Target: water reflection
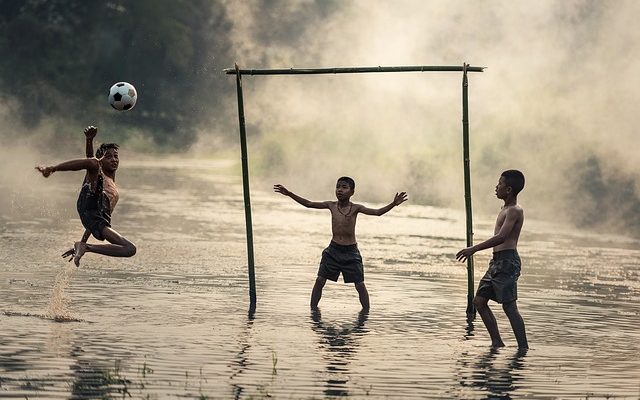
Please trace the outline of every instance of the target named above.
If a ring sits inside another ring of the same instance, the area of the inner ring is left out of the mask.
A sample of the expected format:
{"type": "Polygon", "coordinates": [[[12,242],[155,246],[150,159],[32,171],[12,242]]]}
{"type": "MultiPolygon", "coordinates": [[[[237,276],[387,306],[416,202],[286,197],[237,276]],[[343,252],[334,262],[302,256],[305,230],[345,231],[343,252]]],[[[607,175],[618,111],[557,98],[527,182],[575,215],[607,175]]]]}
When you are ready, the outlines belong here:
{"type": "Polygon", "coordinates": [[[24,337],[17,337],[13,340],[9,340],[6,338],[1,342],[2,346],[0,349],[0,371],[7,372],[17,372],[28,371],[32,366],[31,362],[33,350],[20,346],[20,344],[24,339],[24,337]]]}
{"type": "Polygon", "coordinates": [[[525,368],[525,358],[527,354],[527,350],[518,350],[509,358],[500,357],[500,352],[506,349],[497,349],[491,348],[479,356],[465,352],[460,359],[464,372],[459,384],[465,388],[480,389],[483,393],[487,393],[485,398],[490,399],[500,398],[503,399],[511,399],[515,391],[520,388],[523,377],[523,372],[525,368]]]}
{"type": "Polygon", "coordinates": [[[330,396],[348,396],[349,394],[347,387],[350,372],[348,367],[355,354],[361,338],[368,331],[365,327],[365,323],[368,318],[368,311],[360,311],[354,323],[350,326],[342,327],[322,321],[321,313],[319,309],[314,309],[311,313],[311,318],[312,322],[311,326],[312,330],[320,336],[320,348],[326,350],[322,358],[327,362],[326,369],[327,378],[326,383],[325,395],[330,396]]]}
{"type": "Polygon", "coordinates": [[[80,354],[84,351],[80,347],[75,345],[71,355],[75,360],[74,364],[69,367],[73,374],[71,388],[71,399],[109,399],[113,396],[125,398],[125,396],[132,397],[129,389],[132,385],[132,382],[121,375],[120,361],[115,361],[113,368],[105,367],[94,361],[81,359],[80,354]]]}
{"type": "Polygon", "coordinates": [[[247,353],[251,348],[250,341],[252,328],[254,323],[255,315],[250,309],[250,311],[247,318],[246,327],[240,336],[238,340],[240,347],[240,349],[234,358],[230,366],[233,372],[230,377],[232,388],[233,398],[236,400],[241,399],[245,391],[245,387],[238,382],[241,374],[251,365],[247,353]]]}
{"type": "Polygon", "coordinates": [[[73,340],[73,333],[70,326],[68,324],[58,323],[51,323],[49,326],[49,334],[46,338],[46,347],[48,352],[58,357],[63,357],[72,352],[73,340]]]}

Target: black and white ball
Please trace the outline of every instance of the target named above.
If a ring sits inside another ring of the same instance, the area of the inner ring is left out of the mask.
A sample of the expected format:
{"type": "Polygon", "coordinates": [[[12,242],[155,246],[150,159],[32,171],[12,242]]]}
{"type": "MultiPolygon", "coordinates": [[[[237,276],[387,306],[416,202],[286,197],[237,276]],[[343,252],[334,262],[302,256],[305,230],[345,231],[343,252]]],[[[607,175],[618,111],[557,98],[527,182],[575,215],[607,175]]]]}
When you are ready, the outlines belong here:
{"type": "Polygon", "coordinates": [[[137,100],[137,92],[134,86],[127,82],[118,82],[110,88],[109,98],[109,102],[111,106],[115,109],[119,111],[124,111],[132,109],[135,105],[137,100]]]}

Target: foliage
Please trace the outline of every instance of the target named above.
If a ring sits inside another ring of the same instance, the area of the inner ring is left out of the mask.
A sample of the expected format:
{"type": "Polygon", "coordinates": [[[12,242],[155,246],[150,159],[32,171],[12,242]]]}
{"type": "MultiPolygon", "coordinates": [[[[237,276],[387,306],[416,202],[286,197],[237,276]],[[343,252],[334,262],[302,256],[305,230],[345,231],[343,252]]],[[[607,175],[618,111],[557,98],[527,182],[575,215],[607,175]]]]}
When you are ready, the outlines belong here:
{"type": "Polygon", "coordinates": [[[225,66],[215,65],[219,55],[228,50],[226,35],[215,34],[227,28],[228,23],[223,9],[213,0],[0,0],[0,95],[6,104],[13,104],[23,123],[32,128],[37,127],[45,117],[61,117],[81,120],[80,125],[105,123],[125,130],[132,129],[151,135],[157,144],[179,147],[187,146],[194,138],[196,127],[206,121],[207,111],[218,104],[218,96],[212,96],[226,80],[212,78],[225,66]],[[107,105],[108,88],[117,81],[128,81],[135,85],[140,95],[135,111],[117,113],[107,105]]]}
{"type": "Polygon", "coordinates": [[[637,234],[640,229],[640,195],[636,188],[635,179],[619,170],[609,167],[609,171],[605,171],[600,160],[595,155],[590,155],[583,161],[575,164],[576,178],[576,185],[575,190],[571,190],[569,195],[570,213],[580,226],[595,228],[609,227],[616,231],[637,234]]]}

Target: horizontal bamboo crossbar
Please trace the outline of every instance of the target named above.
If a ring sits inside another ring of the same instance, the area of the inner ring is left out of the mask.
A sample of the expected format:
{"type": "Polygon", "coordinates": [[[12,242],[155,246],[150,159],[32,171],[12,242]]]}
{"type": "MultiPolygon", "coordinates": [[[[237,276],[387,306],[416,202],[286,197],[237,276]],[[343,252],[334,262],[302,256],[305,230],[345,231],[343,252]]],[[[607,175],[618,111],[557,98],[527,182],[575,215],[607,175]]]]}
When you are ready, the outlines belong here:
{"type": "MultiPolygon", "coordinates": [[[[299,68],[277,69],[244,69],[228,68],[223,70],[226,74],[255,75],[295,75],[318,74],[334,74],[357,73],[392,72],[464,72],[463,66],[399,66],[385,67],[379,66],[377,67],[347,67],[325,68],[299,68]]],[[[466,72],[482,72],[487,67],[480,67],[466,66],[466,72]]]]}

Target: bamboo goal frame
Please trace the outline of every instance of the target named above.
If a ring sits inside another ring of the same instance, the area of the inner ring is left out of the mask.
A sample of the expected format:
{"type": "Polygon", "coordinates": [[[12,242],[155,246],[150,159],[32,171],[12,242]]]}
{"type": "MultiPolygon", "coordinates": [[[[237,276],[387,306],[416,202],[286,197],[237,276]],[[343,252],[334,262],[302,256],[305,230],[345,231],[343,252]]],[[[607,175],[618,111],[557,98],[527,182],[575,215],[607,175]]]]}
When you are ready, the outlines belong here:
{"type": "MultiPolygon", "coordinates": [[[[468,83],[467,72],[483,72],[486,67],[474,67],[465,63],[461,66],[423,66],[359,67],[316,68],[260,69],[240,69],[236,63],[234,68],[223,69],[223,72],[228,75],[236,75],[236,80],[242,169],[247,245],[249,285],[250,304],[249,313],[254,314],[256,307],[257,299],[256,290],[250,193],[248,165],[248,157],[242,85],[242,75],[294,75],[327,74],[372,73],[409,72],[462,72],[462,114],[463,158],[464,181],[466,220],[466,240],[467,246],[473,246],[473,235],[469,143],[468,83]]],[[[473,255],[467,259],[467,276],[468,286],[466,315],[469,322],[475,319],[476,312],[472,302],[474,291],[474,270],[473,255]]]]}

